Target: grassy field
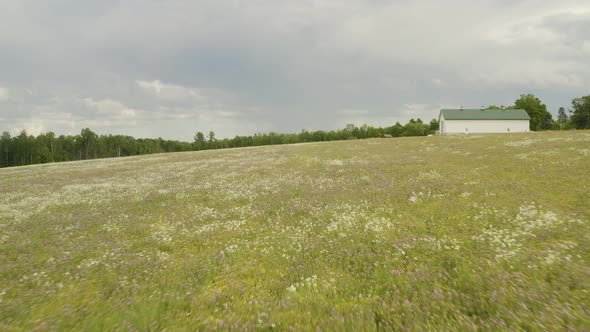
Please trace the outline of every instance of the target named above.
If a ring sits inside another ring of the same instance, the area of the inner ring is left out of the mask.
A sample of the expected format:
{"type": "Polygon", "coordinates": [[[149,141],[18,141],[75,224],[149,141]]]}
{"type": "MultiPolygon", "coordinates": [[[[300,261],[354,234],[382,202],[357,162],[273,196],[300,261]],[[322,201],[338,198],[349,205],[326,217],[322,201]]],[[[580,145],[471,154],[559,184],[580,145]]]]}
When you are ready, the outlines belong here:
{"type": "Polygon", "coordinates": [[[0,169],[0,331],[34,330],[253,330],[590,330],[590,131],[496,135],[376,139],[170,154],[0,169]]]}

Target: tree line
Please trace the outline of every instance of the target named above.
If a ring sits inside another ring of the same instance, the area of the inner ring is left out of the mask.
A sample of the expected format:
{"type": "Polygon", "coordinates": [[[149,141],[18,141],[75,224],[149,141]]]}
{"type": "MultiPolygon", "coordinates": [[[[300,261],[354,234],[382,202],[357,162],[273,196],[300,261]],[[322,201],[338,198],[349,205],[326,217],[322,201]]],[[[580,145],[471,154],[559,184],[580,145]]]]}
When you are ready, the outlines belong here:
{"type": "Polygon", "coordinates": [[[409,136],[425,136],[429,134],[433,134],[438,128],[438,121],[434,119],[428,124],[419,119],[412,119],[405,125],[401,125],[398,121],[395,125],[388,127],[373,127],[365,124],[359,127],[352,124],[347,124],[344,129],[327,131],[321,130],[313,131],[303,130],[298,133],[278,133],[274,132],[258,134],[251,136],[236,136],[233,138],[227,138],[219,140],[215,139],[215,133],[211,131],[206,135],[201,132],[197,132],[194,138],[193,146],[194,150],[199,150],[242,147],[285,144],[328,141],[360,139],[379,137],[383,134],[388,134],[394,137],[409,136]]]}
{"type": "Polygon", "coordinates": [[[4,132],[0,137],[0,167],[18,166],[45,163],[140,155],[157,153],[189,151],[282,144],[339,140],[360,139],[379,136],[384,133],[394,136],[422,136],[430,134],[438,129],[438,122],[434,119],[428,124],[423,123],[421,119],[412,119],[406,125],[402,125],[398,122],[394,126],[383,128],[365,125],[358,127],[352,124],[347,125],[343,130],[321,131],[313,131],[303,130],[299,133],[288,134],[271,132],[249,136],[236,136],[232,138],[217,139],[214,132],[210,131],[206,136],[200,132],[196,134],[193,142],[186,142],[171,140],[143,138],[137,139],[133,137],[124,135],[99,135],[88,128],[83,129],[79,135],[64,135],[56,136],[54,132],[42,133],[37,136],[30,135],[24,130],[14,137],[8,132],[4,132]]]}
{"type": "MultiPolygon", "coordinates": [[[[83,129],[79,135],[57,135],[53,132],[43,133],[36,136],[30,135],[23,129],[16,137],[5,131],[0,137],[0,167],[18,166],[44,163],[117,157],[169,152],[191,151],[269,145],[329,141],[371,138],[386,134],[396,137],[411,136],[424,136],[435,133],[440,125],[435,118],[427,124],[418,118],[403,125],[398,122],[388,127],[357,126],[353,124],[346,125],[343,129],[327,131],[320,130],[314,131],[303,130],[298,133],[280,133],[272,132],[231,138],[217,139],[213,130],[207,133],[197,132],[193,142],[145,138],[136,138],[124,135],[98,135],[88,128],[83,129]]],[[[510,108],[523,109],[531,116],[530,129],[534,131],[547,130],[590,129],[590,96],[573,99],[568,115],[563,107],[559,107],[557,119],[554,119],[540,99],[531,94],[522,95],[510,106],[502,106],[490,105],[488,109],[510,108]]]]}
{"type": "Polygon", "coordinates": [[[183,142],[161,139],[137,139],[131,136],[119,135],[98,135],[86,127],[79,135],[64,135],[56,136],[53,132],[43,133],[35,137],[22,130],[17,136],[11,137],[10,133],[4,132],[0,137],[0,167],[16,166],[55,162],[82,160],[126,156],[167,152],[188,151],[192,150],[192,144],[183,142]]]}

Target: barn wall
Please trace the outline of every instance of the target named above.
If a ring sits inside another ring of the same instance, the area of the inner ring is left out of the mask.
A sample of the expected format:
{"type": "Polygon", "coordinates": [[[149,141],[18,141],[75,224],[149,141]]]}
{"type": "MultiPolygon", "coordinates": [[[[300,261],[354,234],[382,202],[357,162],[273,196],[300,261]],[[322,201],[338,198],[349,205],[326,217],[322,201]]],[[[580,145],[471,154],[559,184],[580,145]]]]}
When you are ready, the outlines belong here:
{"type": "Polygon", "coordinates": [[[442,128],[442,134],[463,134],[467,132],[470,133],[486,133],[529,132],[529,120],[444,120],[442,128]]]}

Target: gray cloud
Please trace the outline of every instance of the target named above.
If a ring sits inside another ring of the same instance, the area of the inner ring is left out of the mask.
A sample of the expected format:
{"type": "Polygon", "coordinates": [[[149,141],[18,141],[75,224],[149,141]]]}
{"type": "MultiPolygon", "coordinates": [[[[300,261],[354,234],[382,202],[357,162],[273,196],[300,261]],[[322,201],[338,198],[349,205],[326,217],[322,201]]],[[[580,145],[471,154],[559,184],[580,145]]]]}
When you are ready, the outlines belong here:
{"type": "Polygon", "coordinates": [[[116,1],[52,1],[8,0],[0,3],[0,17],[4,28],[0,32],[0,130],[54,131],[60,133],[75,133],[86,126],[103,133],[112,132],[190,140],[196,131],[214,130],[221,137],[272,130],[333,129],[349,122],[384,126],[418,117],[426,121],[436,117],[438,108],[463,105],[470,108],[490,104],[510,104],[522,93],[535,93],[555,112],[559,106],[568,106],[572,98],[587,94],[587,84],[590,80],[590,5],[585,1],[432,1],[288,0],[116,1]]]}

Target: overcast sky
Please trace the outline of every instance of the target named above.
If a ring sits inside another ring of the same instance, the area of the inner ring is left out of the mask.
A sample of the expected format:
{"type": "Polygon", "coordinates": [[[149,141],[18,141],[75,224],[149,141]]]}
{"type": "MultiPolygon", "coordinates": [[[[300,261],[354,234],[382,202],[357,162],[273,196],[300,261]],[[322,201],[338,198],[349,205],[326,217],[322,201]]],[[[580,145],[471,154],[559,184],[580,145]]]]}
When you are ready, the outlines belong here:
{"type": "Polygon", "coordinates": [[[342,128],[347,123],[387,126],[419,117],[426,121],[437,117],[439,108],[464,106],[470,108],[493,104],[511,105],[522,93],[533,93],[545,103],[554,115],[560,106],[569,109],[572,98],[590,95],[590,1],[462,0],[456,1],[358,0],[0,0],[0,130],[14,133],[24,128],[31,134],[52,131],[58,134],[78,134],[85,126],[100,134],[113,133],[191,141],[197,131],[215,131],[218,137],[230,137],[268,131],[297,132],[304,128],[311,130],[342,128]]]}

